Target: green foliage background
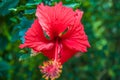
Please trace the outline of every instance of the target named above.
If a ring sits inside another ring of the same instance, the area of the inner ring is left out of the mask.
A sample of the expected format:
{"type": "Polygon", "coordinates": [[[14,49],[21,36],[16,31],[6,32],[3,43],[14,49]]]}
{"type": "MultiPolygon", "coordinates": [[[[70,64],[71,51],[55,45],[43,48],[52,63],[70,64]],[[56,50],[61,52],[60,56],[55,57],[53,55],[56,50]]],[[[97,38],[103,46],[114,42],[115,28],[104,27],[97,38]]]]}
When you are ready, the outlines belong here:
{"type": "MultiPolygon", "coordinates": [[[[73,9],[77,9],[78,8],[84,11],[84,14],[82,20],[83,23],[85,28],[85,32],[87,33],[91,47],[88,51],[88,52],[84,54],[80,57],[74,57],[64,64],[63,71],[59,79],[56,80],[120,80],[120,0],[62,0],[62,1],[65,6],[72,7],[73,9]]],[[[43,64],[41,63],[47,59],[47,58],[40,54],[40,55],[34,57],[30,57],[30,50],[28,49],[20,50],[18,47],[20,43],[24,41],[24,40],[23,36],[25,31],[29,28],[35,18],[35,15],[36,5],[42,2],[45,4],[50,5],[54,5],[55,2],[59,2],[61,0],[0,0],[0,80],[44,80],[38,68],[38,65],[43,64]]]]}

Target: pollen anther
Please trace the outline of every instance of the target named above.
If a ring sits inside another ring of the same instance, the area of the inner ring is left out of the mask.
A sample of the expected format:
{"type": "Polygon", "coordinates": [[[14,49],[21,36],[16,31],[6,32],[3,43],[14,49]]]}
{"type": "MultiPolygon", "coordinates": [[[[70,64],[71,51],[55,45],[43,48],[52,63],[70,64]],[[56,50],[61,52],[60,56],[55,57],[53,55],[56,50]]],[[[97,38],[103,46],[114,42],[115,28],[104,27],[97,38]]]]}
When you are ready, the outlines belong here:
{"type": "Polygon", "coordinates": [[[43,78],[45,78],[47,80],[49,79],[54,80],[59,77],[62,71],[62,66],[60,62],[59,61],[55,61],[51,60],[46,62],[45,63],[44,61],[43,66],[39,66],[41,73],[43,73],[43,78]]]}

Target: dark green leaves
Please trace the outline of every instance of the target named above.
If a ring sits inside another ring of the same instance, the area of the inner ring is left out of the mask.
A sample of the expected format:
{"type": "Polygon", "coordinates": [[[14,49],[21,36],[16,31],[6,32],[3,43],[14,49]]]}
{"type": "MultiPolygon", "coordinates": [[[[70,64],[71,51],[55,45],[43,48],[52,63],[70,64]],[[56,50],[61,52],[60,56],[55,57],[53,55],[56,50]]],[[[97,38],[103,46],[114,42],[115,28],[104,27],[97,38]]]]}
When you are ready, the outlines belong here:
{"type": "Polygon", "coordinates": [[[11,69],[11,67],[9,63],[3,60],[2,59],[0,56],[0,72],[3,71],[5,71],[11,69]]]}
{"type": "Polygon", "coordinates": [[[25,60],[29,58],[30,58],[30,54],[24,54],[19,57],[19,61],[25,60]]]}
{"type": "Polygon", "coordinates": [[[0,15],[4,16],[10,12],[9,9],[12,8],[13,8],[18,4],[19,0],[2,0],[0,3],[0,15]]]}

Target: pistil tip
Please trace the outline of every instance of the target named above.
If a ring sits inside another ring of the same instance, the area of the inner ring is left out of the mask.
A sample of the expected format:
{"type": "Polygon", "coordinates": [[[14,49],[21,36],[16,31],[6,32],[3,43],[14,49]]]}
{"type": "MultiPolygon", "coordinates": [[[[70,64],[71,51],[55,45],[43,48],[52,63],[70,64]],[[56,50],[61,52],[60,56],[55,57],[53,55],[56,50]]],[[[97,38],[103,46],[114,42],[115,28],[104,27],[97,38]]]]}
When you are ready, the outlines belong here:
{"type": "Polygon", "coordinates": [[[56,61],[51,60],[46,62],[45,63],[44,61],[43,66],[39,66],[40,70],[43,75],[43,79],[44,78],[47,80],[49,79],[54,80],[59,77],[62,72],[62,66],[60,62],[55,60],[56,61]]]}

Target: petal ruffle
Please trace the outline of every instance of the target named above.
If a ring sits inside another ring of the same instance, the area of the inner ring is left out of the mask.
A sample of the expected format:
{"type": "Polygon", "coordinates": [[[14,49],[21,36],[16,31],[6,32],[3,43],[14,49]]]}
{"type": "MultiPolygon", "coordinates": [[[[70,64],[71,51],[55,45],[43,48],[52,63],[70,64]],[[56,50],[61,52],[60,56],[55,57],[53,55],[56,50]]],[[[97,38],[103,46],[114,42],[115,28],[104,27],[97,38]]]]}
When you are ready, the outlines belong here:
{"type": "Polygon", "coordinates": [[[83,25],[80,23],[80,21],[82,17],[83,12],[82,12],[78,10],[76,10],[76,14],[75,18],[76,18],[74,25],[75,26],[70,26],[69,25],[68,30],[66,34],[62,36],[63,40],[62,43],[68,47],[68,48],[78,51],[82,52],[86,52],[87,51],[87,47],[90,47],[90,45],[88,41],[87,35],[85,34],[83,25]]]}
{"type": "Polygon", "coordinates": [[[45,37],[43,33],[43,31],[37,19],[36,19],[32,25],[31,28],[29,28],[25,35],[25,43],[20,45],[19,47],[22,48],[27,47],[31,48],[37,52],[40,52],[42,50],[47,50],[52,48],[54,44],[48,41],[45,37]]]}
{"type": "Polygon", "coordinates": [[[47,34],[49,37],[50,35],[51,40],[54,36],[56,36],[60,33],[64,31],[68,26],[73,24],[74,22],[74,18],[75,12],[71,9],[73,8],[69,8],[62,6],[62,5],[61,1],[59,4],[57,4],[54,6],[53,7],[45,6],[42,4],[38,5],[37,8],[36,15],[39,21],[39,22],[41,25],[43,29],[47,34]]]}

